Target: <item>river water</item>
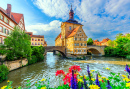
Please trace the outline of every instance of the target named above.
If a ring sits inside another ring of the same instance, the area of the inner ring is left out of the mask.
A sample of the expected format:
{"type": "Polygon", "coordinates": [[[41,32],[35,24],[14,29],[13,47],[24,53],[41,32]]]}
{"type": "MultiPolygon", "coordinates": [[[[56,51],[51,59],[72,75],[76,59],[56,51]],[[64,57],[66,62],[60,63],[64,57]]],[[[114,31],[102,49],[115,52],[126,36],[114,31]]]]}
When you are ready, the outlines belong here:
{"type": "MultiPolygon", "coordinates": [[[[53,55],[53,53],[52,52],[48,52],[44,61],[21,68],[10,72],[8,76],[8,80],[13,81],[13,84],[11,84],[15,87],[21,86],[24,87],[26,86],[26,81],[29,79],[31,82],[32,86],[33,86],[35,82],[41,80],[43,78],[48,79],[50,82],[51,87],[55,87],[53,86],[58,85],[58,81],[55,75],[55,72],[62,69],[63,70],[67,73],[70,66],[74,65],[78,65],[80,66],[82,71],[79,73],[82,75],[87,75],[87,73],[86,69],[87,65],[89,65],[91,70],[99,71],[101,74],[102,75],[107,77],[109,74],[109,72],[113,72],[117,73],[126,74],[125,69],[125,65],[121,65],[123,61],[124,62],[128,64],[130,61],[126,59],[121,58],[107,57],[93,57],[89,56],[85,58],[87,59],[83,61],[82,62],[72,59],[66,59],[56,56],[58,55],[53,55]],[[110,68],[110,70],[109,71],[104,69],[103,70],[103,66],[105,68],[110,68]],[[109,64],[109,60],[110,61],[111,61],[110,63],[115,63],[119,62],[119,64],[109,64]],[[84,61],[89,61],[88,63],[84,61]],[[97,62],[100,61],[100,63],[97,62]],[[106,61],[107,63],[104,62],[106,61]]],[[[7,85],[7,80],[1,83],[0,82],[0,87],[7,85]]]]}

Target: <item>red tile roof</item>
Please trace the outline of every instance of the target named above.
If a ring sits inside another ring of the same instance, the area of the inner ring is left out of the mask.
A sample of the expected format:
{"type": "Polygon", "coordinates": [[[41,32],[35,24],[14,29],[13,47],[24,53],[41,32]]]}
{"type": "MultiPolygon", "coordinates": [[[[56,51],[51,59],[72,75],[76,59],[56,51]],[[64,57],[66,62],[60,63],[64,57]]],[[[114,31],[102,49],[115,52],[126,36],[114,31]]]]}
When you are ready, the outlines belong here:
{"type": "Polygon", "coordinates": [[[43,38],[45,37],[41,35],[32,35],[32,37],[36,37],[43,38]]]}
{"type": "Polygon", "coordinates": [[[107,38],[105,39],[103,39],[102,42],[103,43],[108,41],[109,40],[111,39],[107,38]]]}
{"type": "Polygon", "coordinates": [[[77,32],[80,26],[76,27],[78,28],[73,29],[69,35],[67,36],[70,37],[74,36],[77,32]]]}
{"type": "Polygon", "coordinates": [[[11,16],[10,18],[7,14],[7,8],[5,11],[4,9],[0,7],[0,10],[6,14],[9,18],[16,22],[17,22],[17,25],[23,16],[23,14],[11,12],[11,16]]]}
{"type": "Polygon", "coordinates": [[[61,36],[61,32],[56,38],[55,40],[56,40],[61,36]]]}
{"type": "Polygon", "coordinates": [[[15,13],[11,12],[11,16],[12,14],[14,18],[17,23],[19,23],[21,19],[23,16],[23,14],[17,13],[15,13]]]}

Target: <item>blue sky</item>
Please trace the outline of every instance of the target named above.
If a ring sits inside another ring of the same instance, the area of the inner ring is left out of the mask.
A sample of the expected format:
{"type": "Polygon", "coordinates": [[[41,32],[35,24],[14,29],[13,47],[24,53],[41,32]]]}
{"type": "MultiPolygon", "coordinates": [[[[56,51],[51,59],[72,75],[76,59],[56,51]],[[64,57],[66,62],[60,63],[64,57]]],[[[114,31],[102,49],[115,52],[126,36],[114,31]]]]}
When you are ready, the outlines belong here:
{"type": "Polygon", "coordinates": [[[55,43],[55,41],[54,41],[56,37],[61,31],[60,27],[61,23],[61,22],[68,20],[69,16],[70,5],[72,4],[72,7],[74,11],[74,19],[83,24],[84,25],[83,28],[85,32],[88,37],[94,39],[94,40],[99,39],[100,41],[105,38],[108,38],[114,41],[116,34],[121,33],[125,34],[126,33],[130,33],[130,0],[0,0],[0,7],[4,8],[5,9],[7,8],[7,4],[11,4],[12,6],[12,12],[21,13],[25,14],[24,15],[25,23],[25,27],[28,32],[33,32],[33,34],[38,35],[44,35],[45,39],[46,40],[48,45],[54,45],[55,43]]]}

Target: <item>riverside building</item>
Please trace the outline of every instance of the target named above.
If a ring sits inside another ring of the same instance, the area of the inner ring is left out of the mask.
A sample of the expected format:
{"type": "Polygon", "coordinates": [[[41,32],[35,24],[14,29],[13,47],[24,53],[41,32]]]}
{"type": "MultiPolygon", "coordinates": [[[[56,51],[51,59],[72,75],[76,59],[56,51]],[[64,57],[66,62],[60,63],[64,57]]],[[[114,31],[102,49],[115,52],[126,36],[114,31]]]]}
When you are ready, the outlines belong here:
{"type": "Polygon", "coordinates": [[[31,32],[26,32],[26,34],[30,35],[31,39],[31,46],[38,46],[42,45],[43,46],[47,46],[47,42],[44,40],[44,36],[42,35],[33,35],[33,33],[31,32]]]}
{"type": "Polygon", "coordinates": [[[79,21],[74,20],[74,10],[73,12],[72,7],[71,5],[71,9],[69,13],[69,20],[66,21],[61,23],[61,33],[56,37],[55,42],[55,46],[65,46],[66,48],[67,56],[76,55],[82,55],[87,54],[87,37],[82,27],[84,26],[80,23],[77,22],[79,21]]]}
{"type": "Polygon", "coordinates": [[[7,38],[5,37],[9,35],[9,34],[13,29],[16,25],[18,25],[20,29],[24,31],[25,29],[24,19],[24,15],[20,13],[16,13],[11,11],[12,7],[11,8],[11,4],[7,4],[7,8],[5,11],[4,9],[0,7],[0,44],[4,44],[4,40],[3,42],[4,38],[7,38]]]}

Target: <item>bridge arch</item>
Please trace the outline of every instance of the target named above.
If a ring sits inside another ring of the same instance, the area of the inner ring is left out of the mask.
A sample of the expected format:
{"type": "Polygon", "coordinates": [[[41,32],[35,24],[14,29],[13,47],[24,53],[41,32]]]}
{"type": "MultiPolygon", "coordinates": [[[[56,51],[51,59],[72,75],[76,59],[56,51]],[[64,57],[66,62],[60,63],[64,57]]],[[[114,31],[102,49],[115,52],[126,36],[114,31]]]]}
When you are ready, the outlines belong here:
{"type": "Polygon", "coordinates": [[[107,46],[96,46],[90,45],[92,46],[88,46],[87,49],[89,52],[90,50],[92,54],[99,55],[99,54],[104,55],[105,53],[104,52],[104,48],[107,46]]]}
{"type": "Polygon", "coordinates": [[[45,48],[45,53],[43,54],[46,54],[48,52],[53,52],[57,51],[61,53],[63,56],[64,57],[66,57],[66,51],[65,47],[61,46],[48,46],[43,48],[45,48]]]}

